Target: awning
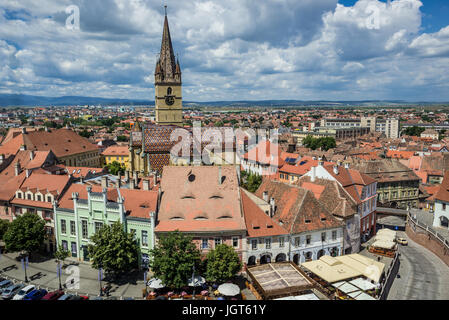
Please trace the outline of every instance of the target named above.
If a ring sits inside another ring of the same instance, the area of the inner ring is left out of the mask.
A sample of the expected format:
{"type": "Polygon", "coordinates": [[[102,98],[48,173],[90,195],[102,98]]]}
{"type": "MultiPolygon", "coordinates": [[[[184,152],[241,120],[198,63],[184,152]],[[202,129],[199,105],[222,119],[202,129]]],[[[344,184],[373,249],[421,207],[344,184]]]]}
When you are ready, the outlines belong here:
{"type": "Polygon", "coordinates": [[[217,290],[222,294],[226,296],[235,296],[239,294],[240,293],[240,289],[237,285],[230,283],[226,283],[221,285],[220,285],[217,290]]]}

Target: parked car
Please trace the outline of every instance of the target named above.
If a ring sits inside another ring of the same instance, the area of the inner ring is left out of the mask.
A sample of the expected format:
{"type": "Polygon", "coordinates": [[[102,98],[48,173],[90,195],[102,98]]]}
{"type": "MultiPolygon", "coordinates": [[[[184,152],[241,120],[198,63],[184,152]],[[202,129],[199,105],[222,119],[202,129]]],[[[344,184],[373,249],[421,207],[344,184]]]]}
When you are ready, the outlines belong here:
{"type": "Polygon", "coordinates": [[[26,295],[23,300],[41,300],[48,292],[44,289],[35,289],[26,295]]]}
{"type": "Polygon", "coordinates": [[[24,286],[23,284],[18,283],[10,286],[3,290],[2,294],[2,298],[5,300],[8,300],[14,297],[24,286]]]}
{"type": "Polygon", "coordinates": [[[14,296],[12,300],[23,300],[26,295],[34,290],[35,290],[36,287],[33,285],[29,285],[23,288],[14,296]]]}
{"type": "Polygon", "coordinates": [[[74,295],[70,294],[65,294],[63,295],[56,300],[69,300],[69,298],[70,298],[74,295]]]}
{"type": "Polygon", "coordinates": [[[405,246],[406,245],[408,245],[408,241],[404,238],[397,238],[397,243],[398,243],[405,246]]]}
{"type": "Polygon", "coordinates": [[[50,292],[45,295],[42,299],[43,300],[56,300],[60,297],[64,295],[64,292],[62,291],[58,290],[56,291],[50,292]]]}
{"type": "Polygon", "coordinates": [[[86,296],[82,296],[75,295],[71,296],[68,300],[88,300],[88,297],[86,296]]]}
{"type": "Polygon", "coordinates": [[[13,285],[13,282],[10,280],[4,280],[0,282],[0,295],[3,291],[3,290],[12,285],[13,285]]]}

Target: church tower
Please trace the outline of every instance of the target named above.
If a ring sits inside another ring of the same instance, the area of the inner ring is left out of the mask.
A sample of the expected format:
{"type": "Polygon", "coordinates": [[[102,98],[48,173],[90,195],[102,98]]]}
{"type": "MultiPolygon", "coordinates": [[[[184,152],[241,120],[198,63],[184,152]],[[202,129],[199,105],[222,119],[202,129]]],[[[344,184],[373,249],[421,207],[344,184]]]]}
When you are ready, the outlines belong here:
{"type": "Polygon", "coordinates": [[[182,91],[181,70],[179,62],[175,57],[172,45],[168,22],[167,15],[165,6],[165,15],[160,56],[156,64],[155,73],[155,110],[156,124],[161,125],[175,125],[182,126],[183,122],[182,109],[182,91]]]}

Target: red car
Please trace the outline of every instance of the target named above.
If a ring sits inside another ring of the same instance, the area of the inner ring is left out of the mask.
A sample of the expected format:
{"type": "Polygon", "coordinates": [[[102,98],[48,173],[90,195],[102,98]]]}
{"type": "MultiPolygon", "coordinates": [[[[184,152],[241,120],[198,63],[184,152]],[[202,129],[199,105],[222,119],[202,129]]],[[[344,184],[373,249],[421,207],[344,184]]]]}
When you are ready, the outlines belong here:
{"type": "Polygon", "coordinates": [[[50,292],[43,297],[42,300],[56,300],[63,295],[64,295],[64,292],[62,291],[57,290],[57,291],[50,292]]]}

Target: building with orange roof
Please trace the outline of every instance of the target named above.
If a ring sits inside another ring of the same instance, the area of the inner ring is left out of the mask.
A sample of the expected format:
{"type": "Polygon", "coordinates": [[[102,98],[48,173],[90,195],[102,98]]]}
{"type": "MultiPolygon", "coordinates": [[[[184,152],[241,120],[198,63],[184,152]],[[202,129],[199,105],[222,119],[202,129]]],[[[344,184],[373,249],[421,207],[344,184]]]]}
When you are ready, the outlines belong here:
{"type": "Polygon", "coordinates": [[[288,231],[281,226],[260,208],[256,202],[255,196],[241,188],[242,206],[244,214],[247,231],[247,238],[249,245],[247,249],[247,258],[246,265],[250,266],[258,264],[270,263],[273,257],[273,262],[279,262],[286,261],[289,254],[289,242],[288,231]]]}
{"type": "Polygon", "coordinates": [[[44,244],[46,252],[55,252],[56,246],[54,227],[53,201],[57,201],[71,184],[72,178],[68,176],[43,174],[35,173],[30,170],[26,170],[25,175],[25,179],[21,185],[15,192],[15,196],[10,202],[13,219],[21,215],[28,213],[36,214],[45,221],[45,228],[47,236],[44,244]]]}
{"type": "Polygon", "coordinates": [[[152,191],[111,188],[104,188],[100,186],[88,186],[81,184],[72,184],[60,200],[54,206],[57,243],[69,251],[71,256],[81,261],[89,261],[88,246],[90,237],[98,231],[102,226],[111,224],[117,221],[121,222],[126,232],[134,234],[139,246],[139,265],[144,269],[148,268],[149,252],[154,246],[154,232],[158,202],[158,191],[152,191]]]}
{"type": "Polygon", "coordinates": [[[245,254],[246,248],[246,226],[241,204],[241,195],[236,167],[232,166],[166,166],[163,170],[160,188],[161,192],[160,204],[155,232],[157,238],[165,234],[176,230],[191,235],[204,256],[218,244],[228,244],[234,248],[242,261],[246,260],[245,254]]]}
{"type": "Polygon", "coordinates": [[[347,162],[344,166],[337,164],[326,165],[321,161],[317,167],[312,168],[306,175],[313,180],[317,178],[339,182],[339,184],[351,198],[356,205],[357,213],[360,218],[360,232],[363,241],[375,234],[375,232],[377,221],[376,211],[377,195],[377,181],[366,174],[354,169],[350,169],[347,162]]]}
{"type": "Polygon", "coordinates": [[[443,180],[440,187],[438,191],[434,197],[435,204],[434,205],[434,215],[433,226],[440,228],[449,229],[449,175],[449,171],[447,171],[444,176],[443,180]]]}
{"type": "Polygon", "coordinates": [[[386,154],[387,159],[388,158],[399,159],[409,159],[415,155],[415,152],[413,151],[404,151],[392,150],[388,150],[386,154]]]}
{"type": "Polygon", "coordinates": [[[111,164],[115,161],[125,166],[128,171],[129,167],[129,147],[127,146],[121,146],[116,145],[106,148],[101,154],[101,162],[102,166],[111,164]]]}
{"type": "MultiPolygon", "coordinates": [[[[323,205],[318,202],[313,193],[307,189],[266,178],[264,178],[261,185],[255,194],[259,198],[270,204],[272,219],[282,227],[288,231],[289,239],[289,260],[297,264],[307,261],[319,259],[323,255],[337,256],[343,254],[343,223],[335,218],[323,205]]],[[[271,255],[268,251],[267,255],[271,255]]]]}
{"type": "Polygon", "coordinates": [[[244,154],[241,160],[241,165],[244,171],[245,171],[262,176],[263,175],[275,176],[277,174],[278,170],[284,163],[284,161],[281,157],[281,149],[277,143],[273,143],[269,140],[262,139],[254,147],[250,148],[248,152],[244,154]]]}

